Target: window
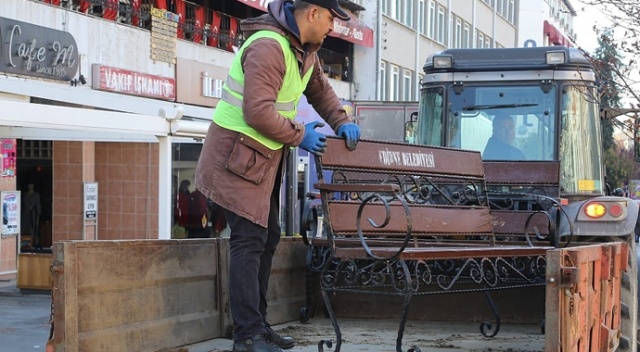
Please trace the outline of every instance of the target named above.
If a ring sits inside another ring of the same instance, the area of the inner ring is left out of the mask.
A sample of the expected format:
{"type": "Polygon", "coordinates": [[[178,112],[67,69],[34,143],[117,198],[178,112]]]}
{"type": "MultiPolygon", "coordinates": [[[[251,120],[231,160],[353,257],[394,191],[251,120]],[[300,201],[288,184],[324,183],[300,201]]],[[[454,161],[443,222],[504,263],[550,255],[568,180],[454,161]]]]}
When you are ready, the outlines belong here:
{"type": "Polygon", "coordinates": [[[408,70],[404,70],[403,73],[403,100],[406,101],[411,101],[412,99],[412,93],[413,89],[412,80],[412,71],[408,70]]]}
{"type": "Polygon", "coordinates": [[[462,20],[458,17],[456,18],[455,33],[453,47],[456,48],[461,48],[462,46],[462,20]]]}
{"type": "Polygon", "coordinates": [[[417,30],[418,28],[419,33],[425,35],[426,33],[426,24],[425,17],[426,11],[425,0],[419,0],[418,7],[417,30]]]}
{"type": "Polygon", "coordinates": [[[508,8],[507,12],[507,19],[510,23],[514,24],[515,22],[514,11],[515,13],[515,0],[509,0],[508,8]]]}
{"type": "Polygon", "coordinates": [[[464,23],[464,27],[462,37],[462,48],[468,48],[470,47],[469,43],[470,39],[470,26],[468,23],[464,23]]]}
{"type": "Polygon", "coordinates": [[[436,13],[435,4],[434,0],[430,0],[429,5],[429,17],[428,15],[429,26],[428,37],[432,39],[435,39],[436,22],[436,13]]]}
{"type": "Polygon", "coordinates": [[[477,31],[477,41],[476,48],[483,48],[484,46],[484,35],[479,31],[477,31]]]}
{"type": "Polygon", "coordinates": [[[399,100],[399,84],[400,86],[399,78],[400,80],[399,74],[400,70],[398,66],[391,65],[391,75],[389,85],[389,100],[391,101],[395,101],[399,100]]]}
{"type": "Polygon", "coordinates": [[[417,132],[415,136],[416,143],[419,144],[438,146],[442,146],[443,128],[443,122],[444,118],[443,109],[444,91],[442,87],[432,87],[421,91],[419,116],[421,116],[417,125],[417,132]]]}
{"type": "Polygon", "coordinates": [[[404,11],[405,17],[405,23],[408,27],[413,28],[413,14],[414,0],[406,0],[405,3],[405,7],[404,11]]]}
{"type": "Polygon", "coordinates": [[[401,21],[403,17],[402,14],[402,0],[392,0],[392,16],[395,20],[400,21],[401,21]]]}
{"type": "Polygon", "coordinates": [[[383,14],[388,15],[389,15],[389,6],[388,2],[391,0],[380,0],[381,2],[381,10],[383,14]]]}
{"type": "MultiPolygon", "coordinates": [[[[452,85],[448,88],[449,92],[447,102],[450,127],[446,128],[449,134],[445,145],[465,149],[481,151],[484,159],[495,160],[522,160],[523,155],[525,160],[554,160],[556,115],[548,112],[555,111],[554,98],[557,92],[555,85],[546,92],[536,88],[535,84],[518,86],[510,85],[507,90],[503,84],[498,86],[487,83],[482,85],[466,86],[462,92],[456,93],[457,88],[452,85]],[[512,145],[520,150],[511,149],[511,153],[503,144],[497,149],[493,142],[488,143],[493,131],[493,119],[499,116],[501,120],[506,121],[505,117],[510,117],[515,128],[515,135],[512,140],[512,145]],[[500,109],[490,109],[494,106],[500,106],[500,109]]],[[[588,145],[594,141],[580,140],[568,143],[575,143],[576,147],[588,145]]],[[[588,118],[575,118],[571,117],[570,120],[577,123],[587,123],[588,118]]],[[[573,125],[566,127],[574,131],[580,128],[573,125]]]]}
{"type": "Polygon", "coordinates": [[[445,12],[444,7],[440,6],[438,6],[438,12],[437,33],[437,41],[440,43],[444,43],[445,33],[445,12]]]}
{"type": "Polygon", "coordinates": [[[570,161],[562,163],[560,171],[562,176],[560,183],[566,193],[597,193],[601,189],[600,185],[603,179],[601,166],[599,162],[601,156],[600,148],[593,148],[592,153],[585,153],[580,150],[581,146],[594,145],[600,145],[600,123],[598,117],[598,106],[590,97],[595,96],[594,87],[570,84],[562,86],[562,105],[561,122],[562,136],[559,146],[560,160],[570,161]]]}
{"type": "Polygon", "coordinates": [[[379,69],[379,73],[378,96],[378,100],[382,101],[386,100],[386,64],[383,60],[382,62],[381,60],[379,69]]]}
{"type": "Polygon", "coordinates": [[[487,36],[486,38],[485,36],[485,47],[487,48],[491,48],[491,38],[487,36]]]}

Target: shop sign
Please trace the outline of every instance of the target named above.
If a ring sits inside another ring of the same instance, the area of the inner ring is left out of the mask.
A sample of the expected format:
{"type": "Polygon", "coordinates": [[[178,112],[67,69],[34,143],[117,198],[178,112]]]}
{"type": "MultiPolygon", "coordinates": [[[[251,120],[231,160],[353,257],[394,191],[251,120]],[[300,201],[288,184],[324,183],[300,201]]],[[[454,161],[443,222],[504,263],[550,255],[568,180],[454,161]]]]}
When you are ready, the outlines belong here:
{"type": "Polygon", "coordinates": [[[66,81],[73,79],[78,71],[79,59],[76,42],[74,38],[70,33],[11,19],[0,17],[0,36],[2,40],[0,44],[0,55],[2,64],[0,70],[4,72],[45,78],[66,81]]]}
{"type": "Polygon", "coordinates": [[[202,96],[207,97],[220,99],[222,95],[222,91],[223,81],[222,79],[217,79],[213,77],[210,77],[208,72],[204,71],[201,76],[202,80],[202,96]]]}
{"type": "Polygon", "coordinates": [[[97,64],[93,64],[92,87],[95,89],[158,99],[174,101],[176,97],[176,82],[174,78],[165,77],[113,67],[97,64]]]}
{"type": "MultiPolygon", "coordinates": [[[[350,17],[350,21],[343,21],[337,18],[334,18],[334,28],[329,34],[329,36],[336,37],[352,43],[358,44],[366,47],[373,48],[374,31],[359,20],[357,16],[352,13],[348,10],[343,8],[344,11],[348,13],[350,17]]],[[[267,12],[268,6],[273,0],[236,0],[251,7],[267,12]]]]}
{"type": "Polygon", "coordinates": [[[224,67],[204,63],[193,60],[178,58],[176,74],[177,88],[177,101],[179,102],[203,106],[215,107],[222,94],[222,88],[225,80],[228,74],[229,69],[224,67]]]}
{"type": "Polygon", "coordinates": [[[20,191],[3,191],[0,193],[2,212],[2,235],[17,235],[20,231],[19,224],[20,226],[20,191]]]}
{"type": "Polygon", "coordinates": [[[97,218],[98,204],[98,184],[94,182],[84,182],[84,220],[94,220],[97,218]]]}

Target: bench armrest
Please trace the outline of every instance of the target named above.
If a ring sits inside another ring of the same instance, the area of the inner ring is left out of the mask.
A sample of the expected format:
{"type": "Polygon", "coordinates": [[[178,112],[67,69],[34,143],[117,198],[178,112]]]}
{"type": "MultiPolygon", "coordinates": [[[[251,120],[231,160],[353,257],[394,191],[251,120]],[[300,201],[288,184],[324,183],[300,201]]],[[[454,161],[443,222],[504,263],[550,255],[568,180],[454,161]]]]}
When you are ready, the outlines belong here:
{"type": "Polygon", "coordinates": [[[315,184],[314,187],[320,191],[341,192],[400,192],[400,186],[396,184],[315,184]]]}

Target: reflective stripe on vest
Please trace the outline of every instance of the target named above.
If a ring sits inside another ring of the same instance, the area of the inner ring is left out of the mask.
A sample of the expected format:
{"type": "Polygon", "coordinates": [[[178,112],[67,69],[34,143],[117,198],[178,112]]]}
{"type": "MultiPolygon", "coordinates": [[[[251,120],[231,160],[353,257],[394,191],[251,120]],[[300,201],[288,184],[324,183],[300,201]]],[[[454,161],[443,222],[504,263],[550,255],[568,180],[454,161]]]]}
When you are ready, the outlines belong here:
{"type": "Polygon", "coordinates": [[[246,123],[242,111],[245,78],[241,60],[245,49],[254,41],[261,38],[268,38],[276,40],[280,45],[284,54],[285,70],[282,86],[274,103],[274,107],[281,116],[290,119],[294,119],[297,113],[297,105],[310,79],[313,70],[312,66],[301,78],[298,60],[287,38],[273,31],[263,30],[255,33],[249,37],[238,51],[231,65],[228,77],[223,86],[221,98],[216,107],[213,118],[214,122],[224,128],[242,133],[250,137],[273,150],[281,148],[283,144],[265,136],[246,123]]]}
{"type": "MultiPolygon", "coordinates": [[[[222,89],[221,99],[226,102],[237,107],[242,108],[242,100],[231,94],[226,90],[222,89]]],[[[228,76],[225,83],[230,90],[242,96],[244,92],[244,87],[234,80],[232,77],[228,76]]],[[[284,112],[294,110],[296,107],[294,102],[276,102],[275,105],[276,110],[284,112]]]]}

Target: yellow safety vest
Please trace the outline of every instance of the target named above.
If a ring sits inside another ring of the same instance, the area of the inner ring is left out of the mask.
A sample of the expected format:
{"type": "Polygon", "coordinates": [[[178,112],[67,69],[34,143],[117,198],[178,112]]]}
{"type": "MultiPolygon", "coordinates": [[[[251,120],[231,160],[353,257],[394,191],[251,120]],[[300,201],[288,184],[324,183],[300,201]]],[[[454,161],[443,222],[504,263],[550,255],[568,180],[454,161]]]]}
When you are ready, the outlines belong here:
{"type": "Polygon", "coordinates": [[[260,38],[271,38],[276,40],[280,43],[284,55],[286,68],[282,86],[276,99],[275,105],[277,112],[286,118],[292,119],[296,116],[298,103],[310,79],[313,67],[302,77],[300,75],[298,62],[289,42],[286,37],[275,32],[267,30],[255,32],[242,46],[233,60],[226,82],[223,86],[221,99],[216,107],[213,118],[215,123],[224,128],[242,133],[254,139],[272,150],[280,149],[283,144],[265,136],[247,124],[243,116],[242,106],[245,77],[241,62],[243,51],[254,41],[260,38]]]}

